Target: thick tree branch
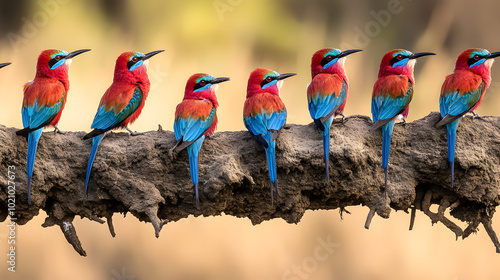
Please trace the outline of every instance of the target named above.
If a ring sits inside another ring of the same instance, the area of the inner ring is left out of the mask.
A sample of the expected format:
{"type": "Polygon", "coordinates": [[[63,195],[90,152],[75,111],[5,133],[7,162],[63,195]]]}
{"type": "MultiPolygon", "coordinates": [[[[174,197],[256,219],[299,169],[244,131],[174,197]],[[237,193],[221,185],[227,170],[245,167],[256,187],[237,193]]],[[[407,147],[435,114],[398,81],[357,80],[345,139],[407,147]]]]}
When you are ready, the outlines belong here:
{"type": "MultiPolygon", "coordinates": [[[[331,182],[325,185],[321,133],[312,125],[287,125],[279,137],[277,147],[277,160],[280,201],[271,206],[267,169],[264,152],[247,132],[221,132],[206,140],[200,154],[200,185],[201,207],[196,209],[190,180],[187,153],[183,150],[175,159],[169,152],[175,143],[173,132],[159,130],[132,137],[125,133],[112,133],[103,140],[98,152],[92,173],[88,198],[84,198],[84,180],[91,142],[81,140],[85,132],[67,133],[63,135],[45,132],[40,141],[35,164],[31,206],[27,205],[25,161],[27,146],[25,139],[14,135],[17,129],[0,126],[0,158],[3,170],[0,174],[0,222],[7,218],[7,166],[16,166],[16,214],[18,224],[25,224],[43,209],[49,215],[43,226],[59,225],[67,239],[81,255],[85,255],[72,222],[76,215],[101,223],[106,219],[113,236],[112,214],[130,212],[140,220],[153,223],[157,237],[165,223],[187,217],[191,214],[207,216],[225,214],[240,217],[247,217],[255,224],[274,218],[282,218],[290,223],[298,223],[307,209],[341,209],[353,205],[365,205],[371,209],[365,226],[369,227],[374,214],[388,219],[391,209],[400,210],[418,209],[430,217],[432,223],[441,222],[458,236],[464,238],[475,232],[482,223],[500,253],[500,245],[491,223],[496,206],[500,204],[500,117],[489,117],[473,120],[466,116],[458,128],[456,160],[455,189],[451,189],[446,144],[446,130],[433,127],[441,117],[436,113],[403,126],[396,126],[393,134],[389,172],[389,189],[383,190],[383,171],[381,167],[381,131],[370,131],[371,120],[363,116],[349,116],[344,124],[336,121],[332,128],[330,163],[331,182]],[[470,225],[465,229],[460,228],[451,218],[466,222],[470,225]],[[437,213],[431,212],[429,208],[433,204],[440,205],[437,213]]],[[[410,224],[412,228],[415,215],[410,215],[410,224]]]]}

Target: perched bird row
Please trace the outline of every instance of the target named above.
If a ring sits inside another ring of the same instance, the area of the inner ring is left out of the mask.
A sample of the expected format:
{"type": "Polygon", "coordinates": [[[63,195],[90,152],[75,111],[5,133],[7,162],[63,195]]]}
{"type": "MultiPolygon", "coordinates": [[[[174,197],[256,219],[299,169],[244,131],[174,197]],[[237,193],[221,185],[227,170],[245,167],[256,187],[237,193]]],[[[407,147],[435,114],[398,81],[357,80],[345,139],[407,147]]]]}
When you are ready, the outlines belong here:
{"type": "MultiPolygon", "coordinates": [[[[495,57],[500,56],[500,52],[491,53],[484,49],[474,48],[463,51],[457,59],[454,72],[447,76],[441,90],[439,101],[442,118],[435,126],[440,127],[446,125],[448,137],[448,156],[451,172],[451,188],[454,183],[454,160],[456,131],[461,117],[468,113],[478,116],[474,111],[479,105],[491,81],[491,67],[495,57]]],[[[404,125],[409,112],[409,107],[413,94],[415,83],[413,72],[416,58],[435,54],[430,52],[414,53],[401,49],[394,49],[385,54],[381,62],[377,80],[373,88],[371,108],[374,123],[372,130],[382,128],[382,165],[385,175],[385,189],[387,189],[389,156],[391,137],[395,121],[402,120],[404,125]]],[[[312,81],[308,88],[308,98],[310,114],[318,128],[322,130],[326,175],[326,180],[329,180],[328,162],[329,150],[329,133],[333,118],[340,114],[343,118],[343,113],[348,93],[348,80],[344,68],[345,56],[361,50],[341,51],[337,49],[324,49],[314,53],[311,65],[312,81]]]]}
{"type": "MultiPolygon", "coordinates": [[[[39,55],[35,79],[24,86],[24,96],[22,110],[23,128],[15,134],[27,137],[28,142],[27,163],[28,185],[28,203],[30,203],[31,182],[37,145],[44,127],[55,127],[56,132],[63,133],[57,128],[69,89],[68,69],[72,58],[90,50],[82,49],[71,53],[57,50],[46,50],[39,55]]],[[[92,148],[88,163],[85,184],[85,195],[87,193],[92,166],[100,143],[107,133],[114,129],[126,128],[132,136],[141,135],[127,128],[140,115],[149,92],[150,84],[147,73],[148,60],[163,50],[143,54],[138,52],[125,52],[117,58],[113,82],[103,95],[89,133],[83,139],[92,139],[92,148]]],[[[415,83],[413,72],[416,58],[435,54],[427,52],[413,53],[400,48],[387,52],[382,59],[377,80],[373,88],[372,100],[373,130],[382,128],[382,165],[385,175],[385,186],[387,190],[389,153],[392,132],[395,122],[401,120],[404,124],[409,111],[409,105],[413,95],[415,83]]],[[[494,58],[500,56],[500,52],[491,53],[484,49],[467,49],[459,55],[454,72],[445,79],[439,100],[442,119],[436,126],[447,126],[448,138],[448,158],[450,163],[452,188],[454,177],[454,159],[456,131],[461,117],[470,112],[477,117],[474,111],[479,105],[491,81],[490,70],[494,58]]],[[[271,70],[259,68],[251,73],[248,82],[246,99],[243,111],[243,122],[253,138],[265,149],[270,180],[271,202],[278,198],[277,169],[275,155],[276,140],[287,118],[287,110],[280,96],[280,89],[284,79],[296,75],[292,73],[280,74],[271,70]]],[[[176,107],[174,129],[177,142],[171,150],[176,153],[187,148],[196,203],[199,204],[198,176],[198,155],[205,137],[213,134],[216,128],[218,103],[216,95],[218,84],[230,80],[225,77],[217,78],[207,74],[193,74],[187,81],[183,101],[176,107]]],[[[329,163],[330,129],[334,118],[342,116],[348,96],[349,84],[344,65],[347,56],[362,50],[321,49],[314,54],[311,61],[312,80],[307,89],[308,109],[315,124],[322,133],[326,180],[329,181],[329,163]]],[[[3,63],[0,68],[11,64],[3,63]]]]}

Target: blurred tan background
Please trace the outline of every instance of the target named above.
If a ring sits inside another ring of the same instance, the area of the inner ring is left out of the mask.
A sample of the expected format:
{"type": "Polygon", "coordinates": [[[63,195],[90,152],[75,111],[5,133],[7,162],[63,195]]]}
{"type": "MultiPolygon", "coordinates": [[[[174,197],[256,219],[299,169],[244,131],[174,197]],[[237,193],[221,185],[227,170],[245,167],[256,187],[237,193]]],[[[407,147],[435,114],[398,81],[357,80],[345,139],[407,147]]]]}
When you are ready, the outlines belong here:
{"type": "MultiPolygon", "coordinates": [[[[421,59],[416,67],[416,87],[409,120],[414,120],[438,110],[438,95],[445,75],[452,72],[457,55],[466,48],[479,47],[500,52],[500,40],[498,34],[500,3],[484,0],[476,1],[392,0],[372,1],[350,0],[269,1],[257,0],[120,1],[41,0],[37,1],[0,1],[0,62],[14,62],[0,71],[0,123],[9,126],[22,127],[20,110],[23,84],[34,77],[37,56],[43,49],[56,48],[70,51],[89,47],[93,51],[76,57],[70,69],[71,90],[59,126],[62,130],[88,131],[101,96],[110,84],[116,58],[122,52],[131,50],[147,52],[163,48],[167,51],[151,59],[149,71],[152,88],[142,115],[130,128],[140,131],[155,130],[160,123],[165,129],[172,129],[175,106],[181,101],[186,80],[194,72],[205,72],[217,76],[231,76],[231,82],[221,85],[219,92],[219,131],[244,129],[241,117],[248,75],[255,67],[266,67],[281,72],[296,72],[298,76],[286,81],[281,95],[289,110],[288,123],[306,124],[311,122],[307,109],[305,88],[310,79],[310,58],[315,51],[323,47],[360,48],[365,52],[349,56],[345,65],[351,82],[349,100],[344,113],[370,115],[371,88],[377,77],[378,66],[383,53],[394,48],[405,48],[415,52],[432,51],[439,55],[421,59]]],[[[190,218],[165,225],[159,239],[155,239],[152,225],[141,223],[131,216],[115,216],[116,239],[110,236],[106,226],[76,218],[75,226],[89,257],[81,258],[66,241],[58,228],[40,228],[46,214],[42,213],[27,225],[18,227],[17,273],[7,272],[6,225],[0,227],[0,279],[294,279],[497,279],[500,258],[484,230],[464,241],[455,241],[452,233],[439,224],[432,227],[428,217],[418,212],[414,231],[408,232],[409,214],[393,212],[389,220],[375,219],[370,230],[363,229],[368,208],[350,207],[351,215],[345,215],[341,222],[337,211],[309,211],[297,226],[275,219],[253,227],[249,220],[230,217],[190,218]],[[328,240],[336,246],[327,250],[320,245],[328,240]]],[[[497,115],[500,98],[500,65],[493,65],[493,83],[477,113],[483,115],[497,115]]],[[[497,216],[494,225],[500,231],[500,220],[497,216]]]]}

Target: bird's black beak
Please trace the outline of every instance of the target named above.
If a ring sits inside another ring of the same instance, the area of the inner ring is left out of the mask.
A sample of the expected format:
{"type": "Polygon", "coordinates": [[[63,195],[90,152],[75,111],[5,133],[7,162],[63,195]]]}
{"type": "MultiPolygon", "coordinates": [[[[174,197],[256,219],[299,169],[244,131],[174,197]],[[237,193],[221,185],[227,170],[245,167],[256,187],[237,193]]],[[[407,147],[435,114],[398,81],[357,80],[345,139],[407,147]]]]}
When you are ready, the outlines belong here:
{"type": "Polygon", "coordinates": [[[76,56],[86,52],[91,51],[91,49],[82,49],[80,50],[74,51],[70,53],[65,57],[63,58],[67,59],[70,59],[76,56]]]}
{"type": "Polygon", "coordinates": [[[436,55],[435,53],[427,52],[422,52],[420,53],[416,53],[412,54],[409,58],[411,59],[415,59],[421,57],[431,55],[436,55]]]}
{"type": "Polygon", "coordinates": [[[494,58],[500,56],[500,52],[496,52],[492,53],[486,56],[486,59],[489,59],[494,58]]]}
{"type": "Polygon", "coordinates": [[[221,77],[213,79],[210,83],[212,84],[216,84],[228,81],[231,79],[227,77],[221,77]]]}
{"type": "Polygon", "coordinates": [[[297,74],[293,73],[286,73],[279,75],[277,78],[277,80],[282,80],[292,76],[294,76],[297,74]]]}
{"type": "Polygon", "coordinates": [[[159,53],[164,52],[164,50],[156,50],[158,51],[153,51],[145,54],[145,55],[142,59],[142,60],[146,60],[159,53]]]}
{"type": "Polygon", "coordinates": [[[344,57],[357,52],[361,52],[363,50],[357,49],[354,49],[350,50],[342,51],[337,57],[339,58],[344,57]]]}
{"type": "Polygon", "coordinates": [[[6,67],[7,66],[11,64],[10,62],[8,63],[0,63],[0,68],[6,67]]]}

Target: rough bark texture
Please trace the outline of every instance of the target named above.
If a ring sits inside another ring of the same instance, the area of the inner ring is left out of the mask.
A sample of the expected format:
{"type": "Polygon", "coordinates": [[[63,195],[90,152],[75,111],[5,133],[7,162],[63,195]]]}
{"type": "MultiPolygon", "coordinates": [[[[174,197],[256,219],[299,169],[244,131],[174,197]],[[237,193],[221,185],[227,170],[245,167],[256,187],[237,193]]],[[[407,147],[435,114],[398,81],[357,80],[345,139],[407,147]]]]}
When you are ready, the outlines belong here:
{"type": "Polygon", "coordinates": [[[8,217],[7,166],[16,166],[16,215],[18,224],[25,224],[43,209],[49,215],[43,226],[60,226],[66,238],[81,255],[85,255],[72,222],[76,215],[102,223],[107,219],[110,231],[114,235],[111,217],[115,213],[130,212],[140,220],[153,223],[157,237],[163,224],[193,215],[230,215],[249,218],[254,224],[279,217],[290,223],[298,223],[307,209],[332,209],[363,204],[371,209],[365,226],[369,227],[374,214],[388,219],[391,209],[410,211],[410,230],[418,208],[434,222],[442,222],[459,237],[466,238],[482,223],[500,253],[500,245],[490,222],[496,207],[500,202],[500,117],[487,117],[473,120],[469,117],[464,118],[458,130],[457,140],[455,189],[451,189],[446,144],[446,130],[433,127],[441,117],[433,112],[429,116],[406,125],[396,125],[392,140],[389,169],[389,186],[386,193],[383,188],[384,175],[381,166],[381,131],[370,131],[371,120],[364,116],[351,116],[343,124],[338,119],[333,123],[330,158],[330,183],[325,184],[321,133],[312,125],[286,125],[277,142],[277,162],[280,200],[272,206],[264,151],[246,131],[232,132],[220,132],[205,141],[200,154],[200,185],[201,207],[196,209],[190,177],[187,153],[183,151],[175,157],[169,150],[176,144],[173,132],[160,130],[133,137],[126,133],[111,133],[102,141],[93,167],[88,198],[84,197],[84,178],[92,141],[81,140],[85,132],[69,132],[64,135],[47,132],[41,137],[35,163],[31,206],[27,205],[27,196],[25,163],[27,144],[24,138],[15,136],[16,129],[0,126],[0,157],[2,169],[0,173],[0,222],[8,217]],[[443,214],[448,208],[453,218],[467,222],[469,226],[463,230],[443,214]],[[438,213],[429,210],[430,204],[439,204],[438,213]]]}

